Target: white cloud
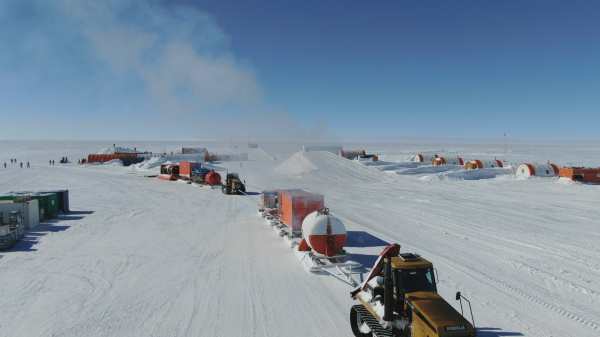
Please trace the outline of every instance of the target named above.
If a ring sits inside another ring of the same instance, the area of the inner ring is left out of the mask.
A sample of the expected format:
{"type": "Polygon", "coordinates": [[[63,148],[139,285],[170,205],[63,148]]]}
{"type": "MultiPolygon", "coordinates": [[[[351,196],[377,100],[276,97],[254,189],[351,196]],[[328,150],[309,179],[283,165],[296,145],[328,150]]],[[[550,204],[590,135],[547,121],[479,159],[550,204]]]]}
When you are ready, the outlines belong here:
{"type": "Polygon", "coordinates": [[[9,53],[1,54],[0,83],[18,84],[22,91],[32,87],[37,89],[14,97],[10,103],[0,103],[0,110],[10,107],[36,120],[59,111],[61,116],[50,118],[45,130],[28,130],[37,137],[47,129],[53,129],[49,134],[75,134],[78,129],[87,138],[121,137],[156,138],[187,138],[204,137],[242,139],[314,139],[331,134],[321,127],[315,127],[303,118],[299,123],[284,107],[275,107],[264,101],[262,89],[253,70],[234,55],[227,36],[210,15],[193,7],[172,4],[168,1],[97,0],[7,0],[0,3],[0,13],[8,13],[9,22],[0,22],[0,37],[10,46],[9,53]],[[127,123],[113,123],[131,116],[127,123]]]}
{"type": "Polygon", "coordinates": [[[261,102],[262,93],[254,74],[250,69],[242,65],[223,47],[225,35],[208,15],[193,8],[185,8],[185,11],[165,7],[152,2],[130,1],[86,1],[64,0],[61,5],[64,13],[79,22],[82,32],[89,42],[98,58],[108,63],[114,71],[121,73],[130,73],[142,79],[148,94],[162,112],[172,114],[217,111],[235,107],[255,106],[261,102]]]}

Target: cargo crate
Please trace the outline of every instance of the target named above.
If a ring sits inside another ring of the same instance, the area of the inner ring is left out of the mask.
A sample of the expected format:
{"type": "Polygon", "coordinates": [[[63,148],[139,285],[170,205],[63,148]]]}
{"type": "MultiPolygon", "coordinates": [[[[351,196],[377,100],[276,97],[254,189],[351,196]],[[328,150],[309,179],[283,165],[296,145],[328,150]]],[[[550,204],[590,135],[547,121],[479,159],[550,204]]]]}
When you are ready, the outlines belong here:
{"type": "Polygon", "coordinates": [[[324,196],[319,194],[312,193],[302,190],[283,190],[278,193],[280,218],[282,222],[290,228],[292,232],[301,232],[302,226],[302,222],[307,215],[324,207],[324,196]]]}

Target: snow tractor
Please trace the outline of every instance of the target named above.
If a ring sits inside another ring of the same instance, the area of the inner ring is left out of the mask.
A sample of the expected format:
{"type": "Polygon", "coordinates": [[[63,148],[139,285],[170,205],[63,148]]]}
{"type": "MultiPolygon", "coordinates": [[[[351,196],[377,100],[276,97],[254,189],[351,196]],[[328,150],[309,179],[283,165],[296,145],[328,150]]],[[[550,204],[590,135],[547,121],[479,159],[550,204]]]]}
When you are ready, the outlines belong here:
{"type": "Polygon", "coordinates": [[[244,184],[239,177],[238,173],[227,173],[226,177],[225,182],[222,186],[222,192],[229,195],[234,194],[240,195],[242,194],[246,194],[246,189],[244,184]]]}
{"type": "MultiPolygon", "coordinates": [[[[437,293],[435,274],[432,263],[414,253],[400,253],[400,246],[396,243],[385,248],[382,252],[368,275],[360,286],[351,292],[351,297],[360,303],[351,307],[350,316],[351,327],[355,336],[360,337],[451,337],[473,337],[477,335],[473,324],[466,319],[437,293]]],[[[461,312],[463,299],[467,301],[470,309],[470,303],[458,291],[455,299],[461,301],[461,312]]],[[[472,310],[471,321],[473,321],[472,310]]]]}

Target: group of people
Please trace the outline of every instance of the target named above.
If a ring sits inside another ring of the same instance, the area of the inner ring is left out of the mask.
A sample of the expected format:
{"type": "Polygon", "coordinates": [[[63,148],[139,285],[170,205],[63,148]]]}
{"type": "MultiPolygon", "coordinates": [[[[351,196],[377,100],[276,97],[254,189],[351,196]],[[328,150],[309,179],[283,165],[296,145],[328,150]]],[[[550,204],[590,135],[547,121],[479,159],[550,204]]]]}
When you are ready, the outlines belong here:
{"type": "MultiPolygon", "coordinates": [[[[22,162],[17,162],[19,161],[15,158],[10,158],[10,164],[19,164],[20,168],[22,168],[25,166],[26,168],[30,168],[31,166],[29,161],[28,160],[25,164],[22,162]]],[[[67,163],[69,162],[67,157],[62,157],[60,161],[58,162],[63,163],[67,163]]],[[[54,166],[55,164],[55,160],[49,160],[49,166],[54,166]]],[[[4,168],[7,168],[8,166],[7,162],[4,162],[3,165],[4,168]]]]}
{"type": "MultiPolygon", "coordinates": [[[[10,161],[11,164],[17,164],[17,162],[18,162],[16,158],[11,158],[10,161]]],[[[19,162],[20,169],[21,168],[25,167],[24,166],[23,162],[19,162]]],[[[26,163],[26,167],[29,168],[30,168],[30,164],[28,160],[26,163]]],[[[3,164],[4,168],[7,168],[7,162],[4,162],[3,164]]]]}

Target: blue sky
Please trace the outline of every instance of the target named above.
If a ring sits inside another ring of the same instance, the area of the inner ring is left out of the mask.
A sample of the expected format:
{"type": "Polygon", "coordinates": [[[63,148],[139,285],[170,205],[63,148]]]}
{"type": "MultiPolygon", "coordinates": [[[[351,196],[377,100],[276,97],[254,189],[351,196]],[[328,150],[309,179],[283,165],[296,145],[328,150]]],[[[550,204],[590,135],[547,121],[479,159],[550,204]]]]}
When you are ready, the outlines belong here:
{"type": "Polygon", "coordinates": [[[239,138],[269,135],[275,138],[291,137],[378,140],[420,136],[451,137],[501,137],[504,132],[516,138],[598,138],[600,115],[600,3],[593,1],[265,1],[82,1],[58,0],[54,2],[7,0],[0,3],[0,40],[4,46],[0,56],[0,114],[7,116],[0,126],[0,138],[148,139],[239,138]]]}

